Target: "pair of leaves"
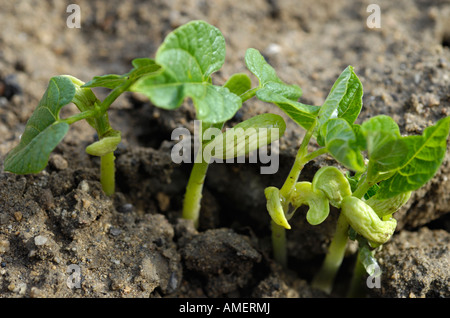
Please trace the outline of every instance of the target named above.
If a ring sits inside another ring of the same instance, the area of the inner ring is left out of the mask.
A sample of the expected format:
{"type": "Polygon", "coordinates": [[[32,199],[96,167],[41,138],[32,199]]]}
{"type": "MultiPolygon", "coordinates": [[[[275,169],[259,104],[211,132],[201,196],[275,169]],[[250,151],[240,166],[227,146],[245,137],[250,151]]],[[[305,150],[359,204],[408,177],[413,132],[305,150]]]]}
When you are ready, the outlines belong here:
{"type": "Polygon", "coordinates": [[[277,75],[273,67],[269,65],[261,54],[255,49],[252,48],[247,50],[245,57],[245,61],[248,68],[259,80],[259,86],[256,94],[257,98],[265,102],[274,103],[288,115],[293,120],[298,124],[308,130],[312,126],[319,111],[319,107],[303,104],[297,101],[301,97],[302,91],[299,86],[285,84],[277,75]]]}
{"type": "Polygon", "coordinates": [[[332,87],[328,96],[321,107],[303,104],[297,101],[300,97],[302,92],[298,86],[285,84],[276,74],[275,70],[267,63],[262,55],[256,49],[248,49],[246,55],[246,62],[248,69],[259,79],[259,90],[255,93],[259,100],[276,104],[292,119],[298,124],[307,130],[317,126],[316,138],[319,144],[326,147],[328,151],[336,160],[352,170],[359,171],[364,170],[364,159],[356,146],[358,138],[354,131],[353,124],[361,111],[363,91],[361,83],[352,66],[348,66],[340,75],[332,87]]]}
{"type": "Polygon", "coordinates": [[[360,113],[362,106],[363,87],[352,66],[348,66],[340,75],[333,85],[325,101],[321,107],[317,117],[317,141],[319,145],[325,146],[330,154],[339,162],[349,169],[359,172],[364,171],[364,160],[359,146],[360,140],[358,132],[358,126],[353,124],[360,113]]]}
{"type": "Polygon", "coordinates": [[[198,119],[210,124],[222,123],[232,118],[242,105],[242,100],[226,87],[212,85],[211,74],[222,68],[225,58],[225,39],[219,30],[203,21],[192,21],[180,27],[169,34],[159,48],[156,55],[156,63],[162,66],[161,74],[141,77],[131,88],[131,90],[146,95],[156,106],[167,109],[174,109],[180,106],[187,97],[191,98],[196,109],[198,119]]]}

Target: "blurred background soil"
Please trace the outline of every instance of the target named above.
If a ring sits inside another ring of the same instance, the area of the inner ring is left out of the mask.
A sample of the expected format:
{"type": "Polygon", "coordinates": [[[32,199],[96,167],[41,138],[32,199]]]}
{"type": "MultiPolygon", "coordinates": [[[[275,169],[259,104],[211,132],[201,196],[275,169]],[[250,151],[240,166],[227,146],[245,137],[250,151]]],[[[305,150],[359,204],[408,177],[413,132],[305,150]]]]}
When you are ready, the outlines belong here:
{"type": "MultiPolygon", "coordinates": [[[[170,157],[172,129],[182,126],[192,130],[195,115],[188,101],[178,110],[170,112],[155,108],[142,96],[126,93],[113,104],[110,114],[113,127],[122,131],[123,141],[117,152],[117,193],[113,198],[104,197],[98,182],[98,159],[85,154],[84,148],[95,139],[95,132],[84,122],[74,124],[62,143],[53,152],[48,167],[38,175],[17,176],[0,171],[0,297],[326,297],[308,285],[325,254],[336,222],[336,212],[318,227],[310,226],[299,211],[292,221],[293,229],[288,232],[290,271],[282,271],[271,259],[269,217],[265,208],[264,188],[269,185],[280,186],[288,173],[304,131],[286,117],[287,129],[280,143],[280,169],[276,175],[259,175],[259,164],[215,164],[210,167],[205,186],[201,224],[198,231],[179,218],[184,190],[191,166],[172,164],[170,157]],[[68,268],[77,264],[81,274],[80,284],[71,288],[76,273],[68,268]]],[[[369,28],[367,24],[369,1],[226,0],[36,1],[0,1],[0,168],[7,152],[17,144],[27,121],[44,92],[51,76],[69,74],[87,82],[94,76],[112,73],[123,74],[131,68],[131,60],[138,57],[153,57],[167,33],[190,20],[202,19],[219,28],[228,42],[225,66],[213,76],[214,83],[223,84],[232,73],[246,72],[244,57],[246,48],[259,49],[285,82],[299,85],[303,91],[302,102],[321,106],[335,80],[346,66],[352,65],[364,86],[363,109],[358,121],[380,114],[390,115],[397,121],[403,134],[416,134],[450,113],[450,0],[377,1],[381,11],[381,28],[369,28]],[[81,28],[68,28],[66,21],[70,14],[66,10],[70,3],[79,4],[81,11],[81,28]]],[[[413,195],[408,204],[397,213],[398,231],[377,255],[382,269],[381,287],[365,291],[369,297],[450,297],[450,164],[448,152],[441,168],[433,180],[413,195]]],[[[283,115],[275,106],[250,99],[228,124],[232,125],[257,114],[271,112],[283,115]]],[[[351,243],[332,297],[344,295],[353,266],[355,246],[351,243]]],[[[309,181],[317,169],[334,161],[326,157],[307,166],[302,178],[309,181]]],[[[70,104],[61,113],[65,117],[78,111],[70,104]]],[[[97,89],[96,94],[103,99],[108,91],[97,89]]]]}

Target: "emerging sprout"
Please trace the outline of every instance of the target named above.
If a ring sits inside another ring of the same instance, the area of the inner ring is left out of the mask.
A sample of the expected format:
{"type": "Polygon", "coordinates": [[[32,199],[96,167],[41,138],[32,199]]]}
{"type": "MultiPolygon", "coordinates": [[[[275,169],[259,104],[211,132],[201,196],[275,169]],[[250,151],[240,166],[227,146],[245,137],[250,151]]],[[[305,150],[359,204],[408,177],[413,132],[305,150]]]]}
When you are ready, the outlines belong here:
{"type": "MultiPolygon", "coordinates": [[[[156,63],[162,66],[162,72],[156,76],[144,76],[132,86],[132,90],[146,95],[155,106],[170,110],[178,108],[186,98],[190,98],[193,102],[196,112],[197,119],[202,121],[202,133],[209,128],[222,129],[227,121],[232,118],[241,107],[244,102],[255,95],[256,90],[251,89],[251,79],[245,74],[239,73],[231,76],[223,86],[213,85],[212,74],[220,70],[225,60],[225,40],[221,32],[215,27],[203,21],[192,21],[176,29],[168,35],[156,53],[156,63]]],[[[282,116],[270,114],[263,114],[249,119],[241,123],[210,140],[202,140],[201,149],[197,154],[186,189],[183,205],[182,218],[193,220],[195,226],[199,226],[199,217],[203,187],[208,167],[212,158],[227,159],[245,155],[280,138],[285,131],[285,124],[282,116]]]]}
{"type": "MultiPolygon", "coordinates": [[[[248,49],[246,57],[247,66],[259,79],[261,89],[257,91],[256,96],[263,101],[273,103],[289,115],[291,119],[306,130],[305,134],[290,172],[281,188],[269,187],[265,190],[268,211],[272,221],[272,236],[274,257],[282,266],[287,266],[287,258],[285,229],[292,229],[288,222],[301,204],[308,204],[307,221],[313,225],[320,224],[329,214],[329,204],[340,209],[336,230],[323,264],[312,282],[313,286],[330,293],[332,289],[335,276],[342,262],[349,237],[359,242],[359,253],[356,267],[363,266],[367,269],[374,260],[374,248],[388,241],[395,231],[397,221],[391,216],[407,202],[412,192],[420,188],[435,175],[444,158],[450,126],[450,117],[446,117],[426,129],[421,136],[401,136],[399,128],[393,119],[388,116],[382,115],[371,118],[360,125],[355,123],[362,106],[363,87],[352,67],[347,67],[341,74],[332,87],[328,96],[321,106],[306,105],[298,102],[301,90],[283,83],[276,75],[274,70],[255,49],[248,49]],[[311,183],[297,181],[305,164],[323,154],[329,154],[340,164],[349,170],[354,172],[354,176],[345,176],[337,167],[325,167],[318,170],[311,183]],[[316,139],[319,149],[308,153],[308,145],[312,137],[316,139]],[[362,155],[367,152],[367,159],[362,155]]],[[[357,286],[359,271],[355,270],[355,275],[352,286],[357,286]]]]}
{"type": "Polygon", "coordinates": [[[132,83],[143,75],[156,74],[160,68],[152,59],[135,59],[132,63],[134,67],[130,72],[122,76],[107,75],[106,77],[96,77],[90,82],[86,84],[77,78],[68,75],[56,76],[50,79],[47,89],[37,107],[28,121],[24,132],[18,145],[7,154],[4,163],[4,170],[19,174],[25,174],[38,173],[46,167],[50,154],[63,139],[67,133],[71,124],[84,119],[95,129],[100,140],[87,147],[86,151],[90,154],[101,157],[101,181],[104,192],[108,195],[112,195],[115,190],[115,178],[114,151],[121,140],[120,133],[110,126],[107,112],[111,104],[124,92],[128,90],[132,83]],[[81,112],[64,119],[60,117],[61,108],[73,102],[81,112]],[[103,85],[111,89],[111,93],[102,101],[98,100],[90,88],[103,85]]]}

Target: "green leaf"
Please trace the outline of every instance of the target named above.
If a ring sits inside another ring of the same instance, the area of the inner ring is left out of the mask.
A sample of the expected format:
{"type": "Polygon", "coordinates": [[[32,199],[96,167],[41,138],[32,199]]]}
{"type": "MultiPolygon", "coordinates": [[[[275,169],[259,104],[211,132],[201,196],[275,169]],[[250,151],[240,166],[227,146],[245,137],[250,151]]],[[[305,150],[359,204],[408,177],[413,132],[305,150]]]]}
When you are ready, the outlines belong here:
{"type": "Polygon", "coordinates": [[[267,187],[264,192],[267,201],[266,206],[269,213],[274,223],[275,223],[287,229],[291,229],[283,209],[282,204],[282,198],[279,191],[276,187],[267,187]]]}
{"type": "Polygon", "coordinates": [[[132,61],[133,69],[129,72],[123,75],[111,74],[100,76],[96,76],[90,81],[82,86],[83,88],[102,87],[113,89],[122,85],[127,82],[131,85],[133,83],[143,76],[153,76],[157,75],[161,71],[161,67],[153,60],[148,58],[137,58],[132,61]]]}
{"type": "Polygon", "coordinates": [[[392,175],[388,173],[400,167],[405,162],[405,155],[407,152],[407,146],[403,138],[401,137],[399,127],[391,117],[383,115],[376,116],[368,120],[361,125],[361,130],[366,140],[369,160],[369,166],[367,176],[368,180],[372,185],[388,178],[392,175]]]}
{"type": "Polygon", "coordinates": [[[203,21],[196,20],[183,25],[172,32],[166,37],[163,43],[159,48],[156,55],[156,61],[159,63],[162,54],[173,49],[184,51],[190,55],[197,64],[200,69],[204,81],[208,81],[209,76],[214,72],[218,71],[223,66],[225,59],[225,40],[221,32],[215,27],[203,21]]]}
{"type": "Polygon", "coordinates": [[[353,124],[361,111],[362,103],[363,89],[362,85],[352,66],[348,66],[341,74],[332,87],[330,92],[320,110],[318,116],[319,127],[325,123],[328,119],[335,118],[344,118],[349,124],[353,124]]]}
{"type": "Polygon", "coordinates": [[[393,218],[382,221],[370,206],[363,201],[353,196],[347,196],[342,200],[341,207],[341,212],[353,229],[372,243],[379,244],[383,244],[387,242],[393,234],[397,225],[397,221],[393,218]]]}
{"type": "Polygon", "coordinates": [[[202,21],[193,21],[177,29],[167,36],[164,42],[158,50],[156,58],[156,62],[163,67],[162,73],[156,76],[145,76],[137,81],[131,88],[132,91],[140,92],[148,97],[155,106],[171,110],[180,106],[186,97],[191,98],[197,111],[197,118],[208,123],[222,123],[233,117],[242,104],[240,97],[230,92],[229,88],[212,85],[210,75],[222,67],[225,56],[225,40],[218,29],[202,21]]]}
{"type": "Polygon", "coordinates": [[[205,153],[210,153],[214,152],[211,157],[225,159],[237,157],[245,155],[280,138],[284,133],[286,126],[284,120],[281,116],[274,114],[261,114],[244,121],[227,130],[223,133],[215,137],[214,140],[207,144],[205,148],[205,153]]]}
{"type": "MultiPolygon", "coordinates": [[[[298,100],[302,93],[300,87],[293,85],[287,85],[277,76],[276,72],[273,67],[269,64],[267,62],[259,51],[250,47],[246,52],[245,59],[246,64],[248,69],[257,77],[259,81],[259,85],[261,88],[272,82],[277,83],[282,85],[283,89],[287,89],[282,95],[287,98],[294,100],[298,100]]],[[[281,94],[281,91],[277,92],[281,94]]]]}
{"type": "Polygon", "coordinates": [[[318,116],[318,132],[316,138],[319,145],[324,146],[323,136],[320,133],[320,127],[330,119],[337,118],[345,119],[349,124],[353,124],[361,111],[362,105],[363,88],[359,79],[355,74],[352,66],[348,66],[341,74],[332,87],[329,94],[320,109],[318,116]]]}
{"type": "Polygon", "coordinates": [[[307,221],[312,225],[317,225],[321,223],[328,217],[330,208],[329,205],[329,201],[324,193],[320,190],[314,190],[310,182],[297,182],[295,188],[296,196],[292,198],[292,204],[296,209],[302,205],[308,205],[309,207],[306,216],[307,221]]]}
{"type": "Polygon", "coordinates": [[[394,196],[390,198],[382,200],[379,199],[377,193],[365,201],[375,212],[380,218],[388,217],[400,209],[403,205],[407,203],[411,195],[411,190],[394,196]]]}
{"type": "Polygon", "coordinates": [[[251,48],[247,50],[245,58],[246,64],[248,68],[259,80],[259,89],[256,93],[256,96],[262,101],[275,104],[283,110],[288,116],[305,129],[309,129],[314,122],[320,108],[321,107],[303,104],[298,101],[302,93],[301,88],[296,85],[290,85],[286,84],[277,76],[276,72],[270,64],[269,65],[258,50],[251,48]]]}
{"type": "Polygon", "coordinates": [[[12,150],[7,155],[4,162],[4,170],[19,174],[23,174],[36,173],[44,169],[47,164],[49,156],[53,150],[64,137],[69,128],[69,124],[62,122],[58,122],[60,109],[71,102],[75,94],[75,86],[69,78],[64,76],[56,76],[50,80],[47,89],[35,110],[26,125],[25,130],[18,145],[12,150]]]}
{"type": "Polygon", "coordinates": [[[247,91],[251,89],[251,79],[246,74],[242,73],[236,73],[238,74],[233,74],[223,86],[227,88],[233,93],[239,96],[243,94],[247,91]]]}
{"type": "Polygon", "coordinates": [[[276,104],[281,109],[294,121],[305,129],[309,129],[316,120],[316,117],[319,111],[320,107],[308,105],[292,100],[284,95],[291,96],[290,88],[282,84],[271,82],[266,84],[266,86],[257,91],[256,96],[262,101],[276,104]]]}
{"type": "Polygon", "coordinates": [[[437,122],[436,124],[425,129],[422,136],[413,136],[403,137],[408,150],[405,154],[405,162],[395,172],[392,177],[380,183],[380,188],[377,193],[378,199],[386,199],[395,196],[404,192],[413,191],[417,190],[430,180],[435,175],[443,161],[447,147],[447,139],[449,134],[450,124],[450,117],[445,117],[437,122]]]}
{"type": "Polygon", "coordinates": [[[116,150],[117,146],[121,141],[121,132],[114,130],[110,130],[107,135],[100,139],[100,140],[93,143],[86,147],[86,153],[95,156],[103,156],[116,150]]]}
{"type": "Polygon", "coordinates": [[[359,172],[364,171],[364,159],[357,144],[357,138],[350,124],[346,120],[339,118],[331,119],[322,125],[320,132],[324,139],[326,148],[333,157],[335,159],[349,169],[359,172]]]}
{"type": "Polygon", "coordinates": [[[314,176],[312,183],[312,188],[314,191],[321,190],[327,197],[331,204],[335,207],[340,208],[343,198],[347,196],[352,195],[352,190],[350,184],[348,180],[340,170],[335,167],[327,166],[319,169],[314,176]]]}

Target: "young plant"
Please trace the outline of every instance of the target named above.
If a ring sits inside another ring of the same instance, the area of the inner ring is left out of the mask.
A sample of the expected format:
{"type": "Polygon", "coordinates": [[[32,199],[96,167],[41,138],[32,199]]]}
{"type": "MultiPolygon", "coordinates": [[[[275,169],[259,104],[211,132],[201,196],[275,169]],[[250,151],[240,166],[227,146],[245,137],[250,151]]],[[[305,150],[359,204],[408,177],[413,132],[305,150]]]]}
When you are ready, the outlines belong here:
{"type": "MultiPolygon", "coordinates": [[[[212,74],[220,70],[225,60],[225,39],[217,28],[203,21],[192,21],[178,28],[169,34],[157,51],[155,59],[156,63],[162,67],[162,71],[156,76],[145,76],[132,85],[131,90],[146,95],[155,106],[170,110],[178,108],[186,98],[190,98],[196,110],[196,117],[202,123],[199,135],[203,136],[208,129],[222,130],[225,122],[232,118],[241,107],[243,102],[252,97],[250,78],[244,74],[234,74],[223,86],[213,85],[212,74]]],[[[261,114],[241,123],[225,133],[216,133],[209,139],[201,139],[200,149],[197,153],[187,186],[183,204],[182,218],[194,220],[194,226],[198,226],[204,180],[212,157],[226,159],[242,156],[279,138],[284,131],[285,123],[281,116],[270,114],[261,114]],[[216,150],[211,156],[204,155],[207,148],[216,150]],[[249,140],[257,141],[246,146],[249,140]]]]}
{"type": "MultiPolygon", "coordinates": [[[[256,92],[256,96],[263,101],[274,103],[287,113],[296,123],[305,128],[306,132],[289,175],[281,188],[271,187],[266,188],[267,208],[272,220],[274,258],[283,265],[287,267],[287,259],[285,229],[290,229],[289,221],[300,206],[305,205],[309,206],[306,216],[308,222],[314,226],[323,222],[329,214],[329,204],[340,210],[335,233],[322,267],[313,280],[312,285],[329,293],[332,288],[334,279],[343,259],[349,237],[359,242],[359,252],[355,271],[355,275],[360,275],[362,266],[369,272],[376,261],[373,256],[376,248],[388,241],[395,231],[397,221],[391,216],[408,201],[412,192],[423,186],[435,175],[443,160],[447,147],[446,143],[450,127],[450,117],[440,119],[436,124],[425,129],[422,135],[414,136],[402,136],[398,126],[391,117],[383,115],[372,117],[360,125],[355,123],[362,106],[363,87],[351,66],[347,67],[337,79],[323,105],[319,107],[302,104],[295,100],[298,96],[291,94],[284,84],[267,81],[265,74],[274,72],[259,53],[252,49],[247,52],[246,61],[249,68],[259,79],[263,88],[256,92]],[[341,165],[354,173],[346,175],[335,167],[324,167],[318,170],[311,182],[297,182],[304,165],[322,154],[329,154],[341,165]],[[308,152],[308,145],[313,137],[320,147],[312,152],[308,152]]],[[[359,279],[355,276],[354,281],[359,279]]]]}
{"type": "Polygon", "coordinates": [[[115,184],[114,151],[121,140],[120,132],[113,129],[110,125],[107,112],[111,104],[124,92],[129,88],[131,84],[144,74],[157,74],[161,68],[149,59],[135,59],[132,63],[134,68],[128,73],[122,76],[111,75],[104,77],[95,78],[87,84],[72,76],[66,75],[51,77],[47,89],[26,125],[25,130],[18,145],[9,152],[5,158],[4,170],[18,174],[27,174],[38,173],[46,167],[50,154],[61,141],[67,133],[71,124],[84,119],[94,128],[100,140],[86,147],[86,152],[92,155],[101,157],[101,182],[104,192],[108,195],[114,194],[115,184]],[[97,98],[90,88],[106,81],[108,83],[107,87],[112,89],[110,93],[102,102],[97,98]],[[81,112],[67,118],[60,118],[61,108],[73,102],[81,112]]]}

